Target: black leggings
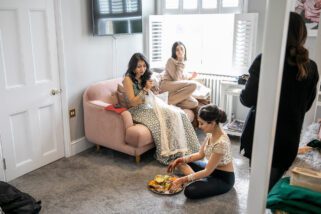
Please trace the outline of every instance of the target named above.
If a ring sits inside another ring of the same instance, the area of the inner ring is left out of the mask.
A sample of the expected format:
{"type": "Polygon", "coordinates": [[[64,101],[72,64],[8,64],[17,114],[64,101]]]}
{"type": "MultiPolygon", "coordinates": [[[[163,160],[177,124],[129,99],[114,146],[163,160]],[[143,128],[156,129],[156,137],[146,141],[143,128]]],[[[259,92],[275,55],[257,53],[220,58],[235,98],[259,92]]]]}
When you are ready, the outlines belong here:
{"type": "MultiPolygon", "coordinates": [[[[187,198],[193,199],[197,199],[204,198],[221,194],[228,192],[233,186],[235,181],[235,177],[234,172],[229,172],[215,169],[213,173],[210,176],[203,178],[191,183],[185,188],[184,193],[187,198]]],[[[188,164],[195,172],[203,170],[207,164],[203,161],[196,161],[194,162],[188,163],[188,164]]]]}

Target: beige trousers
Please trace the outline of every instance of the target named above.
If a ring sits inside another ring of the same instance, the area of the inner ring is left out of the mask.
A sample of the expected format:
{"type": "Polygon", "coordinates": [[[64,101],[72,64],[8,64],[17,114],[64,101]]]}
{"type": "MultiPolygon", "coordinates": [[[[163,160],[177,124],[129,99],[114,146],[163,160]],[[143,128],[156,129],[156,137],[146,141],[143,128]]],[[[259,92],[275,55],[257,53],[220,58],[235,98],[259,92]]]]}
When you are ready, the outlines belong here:
{"type": "Polygon", "coordinates": [[[172,105],[175,105],[183,109],[192,109],[197,107],[198,106],[198,102],[195,98],[191,96],[192,94],[195,90],[197,86],[197,84],[191,80],[187,80],[171,81],[162,80],[160,84],[160,88],[161,92],[165,92],[167,91],[169,92],[168,103],[172,105]]]}

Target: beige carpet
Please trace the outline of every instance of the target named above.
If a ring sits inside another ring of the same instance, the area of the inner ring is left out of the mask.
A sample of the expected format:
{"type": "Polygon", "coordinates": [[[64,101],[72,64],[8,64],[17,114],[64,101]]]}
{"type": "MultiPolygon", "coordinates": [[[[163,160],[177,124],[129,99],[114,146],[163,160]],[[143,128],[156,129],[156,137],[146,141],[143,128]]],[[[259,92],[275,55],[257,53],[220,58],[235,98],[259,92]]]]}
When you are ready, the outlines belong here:
{"type": "MultiPolygon", "coordinates": [[[[200,200],[187,200],[182,192],[173,196],[166,196],[158,195],[147,190],[146,185],[147,181],[151,179],[157,174],[162,174],[166,172],[166,168],[153,159],[153,150],[147,153],[142,156],[141,163],[137,165],[132,157],[124,154],[107,149],[103,149],[97,152],[92,148],[70,158],[64,158],[9,182],[21,190],[30,194],[37,199],[42,200],[42,213],[50,214],[71,213],[83,214],[126,213],[207,213],[220,213],[218,214],[246,213],[246,205],[249,173],[247,160],[238,154],[239,148],[238,138],[234,138],[232,145],[234,160],[234,164],[236,171],[236,182],[234,188],[229,192],[223,195],[200,200]]],[[[198,133],[200,140],[205,136],[198,133]]]]}

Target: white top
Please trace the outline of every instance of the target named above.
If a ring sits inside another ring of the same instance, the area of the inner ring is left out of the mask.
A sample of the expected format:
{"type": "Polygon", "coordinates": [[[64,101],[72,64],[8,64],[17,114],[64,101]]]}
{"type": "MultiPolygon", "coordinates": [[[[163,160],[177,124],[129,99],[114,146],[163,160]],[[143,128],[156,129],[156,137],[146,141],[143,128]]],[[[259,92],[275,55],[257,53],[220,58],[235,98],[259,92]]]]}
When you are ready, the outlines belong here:
{"type": "Polygon", "coordinates": [[[211,133],[207,134],[207,142],[205,142],[204,150],[205,156],[206,159],[209,160],[212,154],[215,153],[219,154],[223,154],[223,157],[218,165],[219,166],[224,166],[228,164],[232,161],[231,148],[231,144],[228,136],[224,134],[218,139],[214,142],[211,141],[211,133]]]}

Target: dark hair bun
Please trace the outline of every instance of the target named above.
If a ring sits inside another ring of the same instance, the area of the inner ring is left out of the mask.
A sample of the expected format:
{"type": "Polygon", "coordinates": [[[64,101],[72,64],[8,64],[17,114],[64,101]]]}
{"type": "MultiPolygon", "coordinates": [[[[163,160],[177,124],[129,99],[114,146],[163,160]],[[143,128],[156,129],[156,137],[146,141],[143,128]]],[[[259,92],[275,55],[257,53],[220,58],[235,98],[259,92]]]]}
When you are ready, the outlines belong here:
{"type": "Polygon", "coordinates": [[[227,116],[225,112],[220,109],[219,110],[218,122],[221,123],[225,123],[227,120],[227,116]]]}
{"type": "Polygon", "coordinates": [[[208,104],[200,108],[198,115],[199,117],[205,121],[209,122],[213,122],[214,121],[217,123],[225,123],[227,119],[226,113],[222,110],[217,107],[217,106],[212,104],[208,104]]]}
{"type": "Polygon", "coordinates": [[[309,54],[307,49],[305,47],[301,46],[300,46],[296,48],[296,60],[297,64],[304,64],[308,62],[309,61],[308,54],[309,54]]]}

